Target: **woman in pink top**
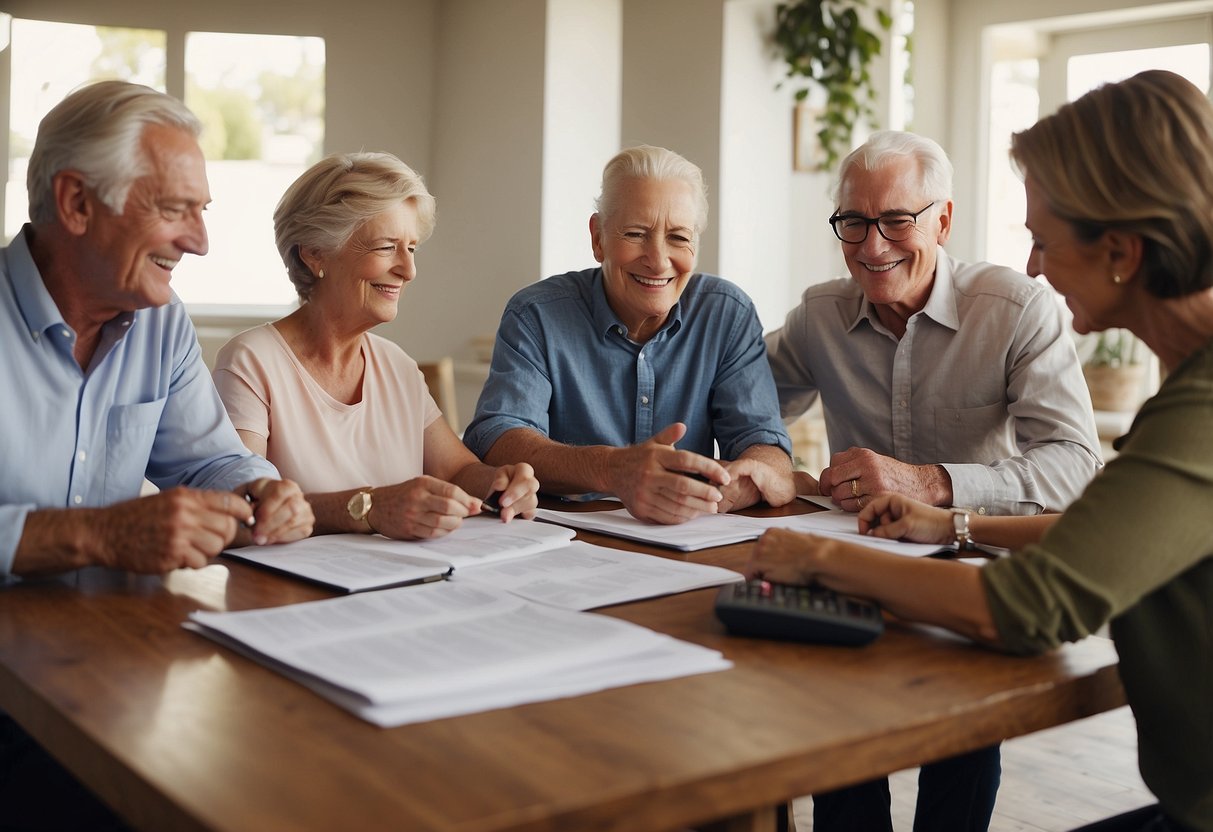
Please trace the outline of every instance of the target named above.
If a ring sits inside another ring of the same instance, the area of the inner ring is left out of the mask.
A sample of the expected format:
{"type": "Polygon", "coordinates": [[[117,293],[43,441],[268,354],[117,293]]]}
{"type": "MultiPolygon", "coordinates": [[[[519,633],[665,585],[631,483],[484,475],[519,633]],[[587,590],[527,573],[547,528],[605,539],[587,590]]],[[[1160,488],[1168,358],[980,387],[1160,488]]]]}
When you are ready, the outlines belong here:
{"type": "Polygon", "coordinates": [[[302,303],[290,316],[238,335],[219,352],[214,379],[237,431],[250,450],[263,455],[304,489],[316,515],[315,533],[368,532],[403,539],[435,538],[457,528],[464,517],[482,512],[488,494],[500,491],[500,518],[532,517],[537,504],[538,483],[530,466],[524,463],[493,468],[480,462],[455,435],[435,405],[416,363],[397,345],[370,332],[374,326],[395,319],[402,290],[416,275],[415,250],[433,231],[435,204],[419,175],[397,158],[384,152],[332,155],[310,168],[286,191],[274,214],[276,243],[302,303]]]}

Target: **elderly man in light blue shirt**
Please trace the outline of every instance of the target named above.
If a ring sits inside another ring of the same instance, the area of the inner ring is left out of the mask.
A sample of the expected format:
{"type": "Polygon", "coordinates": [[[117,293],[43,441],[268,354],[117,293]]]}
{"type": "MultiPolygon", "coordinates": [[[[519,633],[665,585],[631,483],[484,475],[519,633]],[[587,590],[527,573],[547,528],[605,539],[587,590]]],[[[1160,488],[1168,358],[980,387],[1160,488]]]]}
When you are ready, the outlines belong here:
{"type": "MultiPolygon", "coordinates": [[[[305,537],[312,531],[312,512],[297,485],[279,479],[273,465],[243,449],[203,365],[193,326],[168,284],[174,267],[185,254],[205,255],[208,241],[200,213],[210,199],[196,118],[178,101],[148,88],[122,82],[104,82],[81,88],[50,111],[41,124],[28,171],[31,221],[0,255],[0,388],[5,391],[0,417],[0,580],[96,565],[149,574],[202,565],[233,542],[274,543],[305,537]],[[140,498],[145,477],[163,490],[140,498]]],[[[119,822],[6,715],[0,712],[0,800],[6,828],[110,829],[119,822]]]]}
{"type": "Polygon", "coordinates": [[[11,393],[0,406],[0,457],[6,461],[0,480],[0,575],[61,571],[94,563],[152,574],[202,564],[235,540],[243,525],[251,527],[253,542],[268,543],[308,536],[313,514],[296,485],[279,479],[272,465],[246,451],[231,426],[203,363],[192,325],[169,285],[173,267],[186,253],[205,255],[208,241],[201,214],[209,199],[204,161],[196,139],[200,125],[176,99],[134,84],[103,82],[80,89],[51,110],[41,124],[28,171],[31,221],[4,252],[0,275],[0,385],[11,393]],[[163,491],[138,500],[145,476],[163,491]]]}
{"type": "Polygon", "coordinates": [[[752,303],[738,288],[720,278],[694,272],[695,252],[708,209],[702,175],[695,165],[665,148],[641,147],[624,150],[607,164],[597,211],[590,219],[591,244],[601,267],[552,277],[519,291],[507,306],[498,332],[489,377],[464,438],[469,447],[491,465],[529,461],[546,492],[567,495],[616,494],[634,516],[656,522],[678,523],[706,513],[742,508],[763,499],[778,506],[794,498],[789,441],[779,415],[758,321],[752,303]],[[714,460],[717,445],[722,462],[714,460]]]}

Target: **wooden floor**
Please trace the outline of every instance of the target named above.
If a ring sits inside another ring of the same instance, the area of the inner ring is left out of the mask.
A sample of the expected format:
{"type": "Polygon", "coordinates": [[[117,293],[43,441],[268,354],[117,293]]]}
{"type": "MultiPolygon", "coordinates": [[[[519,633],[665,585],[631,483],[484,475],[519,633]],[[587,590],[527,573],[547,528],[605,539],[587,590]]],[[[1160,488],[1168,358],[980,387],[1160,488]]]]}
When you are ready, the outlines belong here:
{"type": "MultiPolygon", "coordinates": [[[[1003,776],[990,832],[1066,832],[1084,824],[1154,802],[1141,780],[1137,770],[1135,725],[1127,707],[1004,743],[1002,747],[1003,776]]],[[[917,769],[898,773],[891,778],[894,832],[911,832],[917,781],[917,769]]],[[[804,798],[795,802],[797,832],[811,832],[811,799],[804,798]]]]}

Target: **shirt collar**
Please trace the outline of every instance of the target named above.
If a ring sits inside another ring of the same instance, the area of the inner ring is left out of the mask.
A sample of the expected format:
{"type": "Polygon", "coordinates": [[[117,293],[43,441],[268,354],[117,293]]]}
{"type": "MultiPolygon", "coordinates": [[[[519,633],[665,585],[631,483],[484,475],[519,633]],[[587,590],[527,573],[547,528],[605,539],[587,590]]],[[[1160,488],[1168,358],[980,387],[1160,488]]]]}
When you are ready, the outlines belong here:
{"type": "MultiPolygon", "coordinates": [[[[626,338],[628,330],[612,309],[606,296],[603,270],[599,266],[594,273],[591,294],[591,312],[595,330],[605,335],[612,331],[626,338]]],[[[654,340],[673,336],[682,328],[681,314],[682,301],[695,282],[694,275],[683,293],[682,297],[671,309],[666,321],[662,327],[650,340],[654,340]]]]}
{"type": "MultiPolygon", "coordinates": [[[[32,229],[27,222],[6,249],[8,272],[13,285],[17,304],[31,337],[37,337],[54,327],[70,328],[49,292],[29,250],[27,235],[32,229]]],[[[104,329],[117,326],[120,332],[129,329],[135,318],[135,312],[122,312],[106,323],[104,329]]]]}
{"type": "Polygon", "coordinates": [[[8,272],[13,285],[18,308],[25,321],[27,330],[32,337],[37,337],[52,327],[66,325],[61,313],[47,289],[29,250],[27,236],[31,228],[27,223],[6,249],[8,272]]]}
{"type": "MultiPolygon", "coordinates": [[[[959,316],[957,310],[952,273],[952,261],[940,245],[937,249],[935,273],[930,294],[921,312],[936,322],[953,330],[959,330],[959,316]]],[[[848,333],[865,320],[883,328],[873,306],[866,296],[860,290],[860,301],[854,318],[847,328],[848,333]]]]}

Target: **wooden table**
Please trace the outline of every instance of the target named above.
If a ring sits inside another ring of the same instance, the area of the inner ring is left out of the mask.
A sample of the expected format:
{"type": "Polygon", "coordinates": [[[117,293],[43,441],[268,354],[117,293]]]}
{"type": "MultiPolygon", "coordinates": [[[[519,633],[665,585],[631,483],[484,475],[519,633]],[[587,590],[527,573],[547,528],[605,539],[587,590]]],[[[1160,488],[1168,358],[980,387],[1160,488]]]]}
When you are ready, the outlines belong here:
{"type": "MultiPolygon", "coordinates": [[[[363,722],[285,678],[179,627],[190,611],[265,607],[327,597],[323,589],[225,560],[197,571],[143,578],[96,569],[0,590],[0,705],[137,828],[149,830],[458,830],[462,832],[541,830],[671,830],[716,821],[714,829],[753,830],[773,827],[775,808],[790,798],[863,780],[1118,707],[1124,702],[1111,643],[1095,637],[1047,656],[1027,659],[1000,655],[939,632],[893,624],[875,644],[859,649],[787,644],[727,637],[712,614],[713,589],[610,608],[612,614],[722,651],[736,664],[732,670],[386,730],[363,722]]],[[[749,554],[747,544],[675,556],[738,568],[749,554]]],[[[588,533],[591,542],[640,548],[588,533]]]]}

